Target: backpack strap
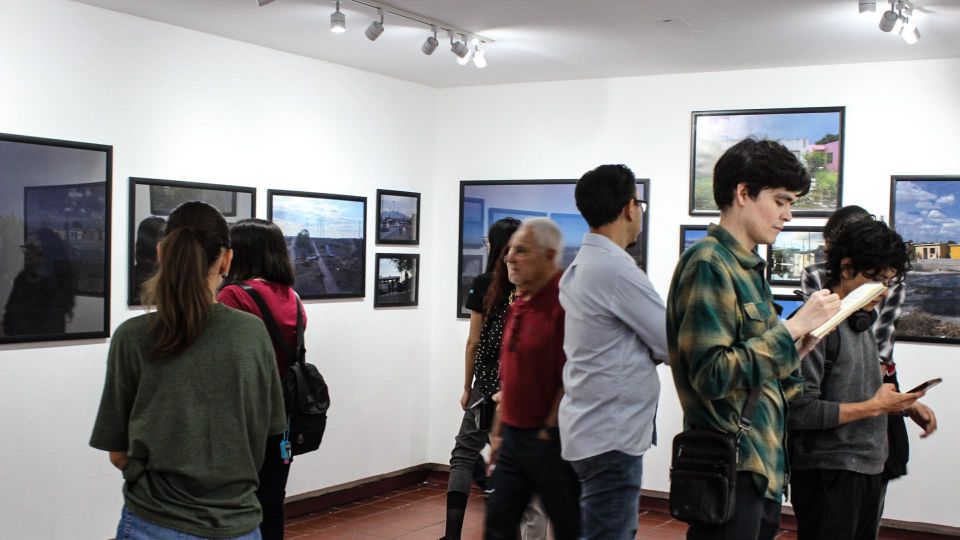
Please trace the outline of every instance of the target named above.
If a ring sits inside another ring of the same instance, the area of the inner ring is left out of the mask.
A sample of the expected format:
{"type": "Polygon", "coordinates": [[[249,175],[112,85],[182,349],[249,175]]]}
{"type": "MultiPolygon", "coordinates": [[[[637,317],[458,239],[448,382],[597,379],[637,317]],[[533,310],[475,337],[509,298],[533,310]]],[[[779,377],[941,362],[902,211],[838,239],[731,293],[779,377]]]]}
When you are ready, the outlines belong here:
{"type": "Polygon", "coordinates": [[[838,359],[840,347],[840,330],[839,328],[825,336],[825,359],[823,376],[821,380],[825,381],[829,375],[833,367],[834,362],[838,359]]]}
{"type": "MultiPolygon", "coordinates": [[[[295,363],[298,359],[293,354],[288,343],[284,340],[277,323],[262,297],[253,287],[246,283],[241,282],[236,284],[244,290],[254,301],[260,310],[262,318],[273,342],[280,350],[288,360],[288,365],[295,363]]],[[[303,339],[302,334],[302,315],[300,311],[301,308],[299,298],[297,298],[297,335],[298,351],[302,346],[303,339]]]]}

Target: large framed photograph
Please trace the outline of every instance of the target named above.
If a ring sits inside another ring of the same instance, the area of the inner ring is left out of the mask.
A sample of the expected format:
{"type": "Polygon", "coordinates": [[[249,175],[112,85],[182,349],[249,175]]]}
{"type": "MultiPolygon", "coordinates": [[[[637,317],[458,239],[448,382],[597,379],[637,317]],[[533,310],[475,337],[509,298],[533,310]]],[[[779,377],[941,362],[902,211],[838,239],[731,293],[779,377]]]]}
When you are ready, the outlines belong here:
{"type": "Polygon", "coordinates": [[[713,196],[713,167],[725,151],[744,138],[768,139],[780,142],[798,157],[811,173],[812,183],[809,193],[799,199],[793,208],[793,214],[801,216],[827,216],[841,206],[844,136],[844,121],[845,107],[824,107],[820,108],[802,108],[719,111],[696,111],[692,113],[692,127],[689,210],[691,215],[719,215],[713,196]]]}
{"type": "Polygon", "coordinates": [[[420,193],[385,190],[377,190],[377,224],[376,243],[381,244],[408,245],[419,245],[420,217],[420,193]]]}
{"type": "Polygon", "coordinates": [[[268,190],[268,219],[280,227],[287,242],[295,275],[295,289],[302,299],[355,298],[365,297],[366,197],[280,190],[268,190]]]}
{"type": "Polygon", "coordinates": [[[771,285],[799,286],[803,269],[812,264],[825,261],[825,248],[823,232],[823,227],[805,226],[784,227],[777,237],[775,243],[769,246],[767,254],[767,277],[771,285]]]}
{"type": "Polygon", "coordinates": [[[905,302],[901,316],[896,325],[895,338],[900,341],[912,341],[960,344],[960,175],[952,176],[893,176],[891,182],[891,224],[914,251],[916,258],[905,280],[905,302]]]}
{"type": "Polygon", "coordinates": [[[0,343],[102,338],[109,336],[111,195],[113,150],[111,146],[4,134],[0,134],[0,312],[0,343]]]}
{"type": "Polygon", "coordinates": [[[681,254],[698,241],[706,237],[707,235],[707,225],[680,225],[680,254],[681,254]]]}
{"type": "MultiPolygon", "coordinates": [[[[564,240],[563,267],[569,265],[578,251],[584,235],[589,229],[576,207],[574,192],[577,180],[504,180],[498,181],[460,181],[460,220],[458,253],[457,318],[469,318],[470,312],[464,306],[469,288],[475,277],[486,270],[489,258],[484,242],[489,227],[500,218],[513,217],[522,221],[534,217],[547,217],[554,220],[561,229],[564,240]]],[[[644,212],[642,231],[637,243],[628,250],[642,269],[646,268],[649,223],[648,214],[644,212]]],[[[649,204],[650,185],[648,179],[637,179],[637,197],[649,204]]]]}
{"type": "Polygon", "coordinates": [[[419,278],[419,254],[391,253],[376,253],[376,286],[374,294],[374,308],[391,307],[418,306],[419,278]]]}
{"type": "Polygon", "coordinates": [[[214,184],[131,177],[129,181],[128,277],[128,306],[140,305],[140,294],[142,285],[156,270],[156,246],[162,236],[167,218],[176,207],[185,202],[198,201],[209,203],[220,211],[229,223],[255,217],[256,199],[256,188],[214,184]]]}

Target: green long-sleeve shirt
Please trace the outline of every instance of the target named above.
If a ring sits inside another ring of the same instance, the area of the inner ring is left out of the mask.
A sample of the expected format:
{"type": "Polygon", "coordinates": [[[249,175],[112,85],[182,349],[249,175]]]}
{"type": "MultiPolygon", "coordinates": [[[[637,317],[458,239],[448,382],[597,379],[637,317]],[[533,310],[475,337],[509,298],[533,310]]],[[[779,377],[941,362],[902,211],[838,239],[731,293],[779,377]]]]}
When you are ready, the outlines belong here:
{"type": "Polygon", "coordinates": [[[786,428],[787,400],[801,390],[799,377],[794,374],[800,362],[793,340],[774,310],[771,292],[763,276],[764,260],[743,247],[722,227],[710,225],[708,236],[684,252],[674,273],[667,302],[667,333],[672,372],[683,411],[685,429],[698,428],[735,432],[750,389],[756,386],[762,387],[752,428],[741,437],[738,470],[755,473],[758,489],[767,498],[780,501],[785,488],[786,462],[786,428]]]}

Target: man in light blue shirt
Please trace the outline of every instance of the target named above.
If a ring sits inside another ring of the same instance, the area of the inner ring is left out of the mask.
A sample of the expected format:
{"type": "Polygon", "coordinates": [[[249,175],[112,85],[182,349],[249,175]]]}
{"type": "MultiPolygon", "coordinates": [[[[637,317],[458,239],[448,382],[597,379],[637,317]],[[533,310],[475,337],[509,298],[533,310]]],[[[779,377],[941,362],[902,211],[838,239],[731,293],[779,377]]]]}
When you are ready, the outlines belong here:
{"type": "Polygon", "coordinates": [[[590,228],[578,253],[560,281],[560,301],[566,313],[564,346],[567,362],[562,373],[565,393],[559,408],[559,425],[563,459],[570,461],[580,480],[581,539],[632,539],[636,537],[643,454],[653,443],[655,435],[654,421],[660,390],[656,365],[668,360],[665,330],[665,305],[645,274],[624,249],[635,242],[641,230],[643,203],[637,199],[636,177],[625,165],[604,165],[586,173],[577,184],[575,194],[577,206],[590,228]]]}

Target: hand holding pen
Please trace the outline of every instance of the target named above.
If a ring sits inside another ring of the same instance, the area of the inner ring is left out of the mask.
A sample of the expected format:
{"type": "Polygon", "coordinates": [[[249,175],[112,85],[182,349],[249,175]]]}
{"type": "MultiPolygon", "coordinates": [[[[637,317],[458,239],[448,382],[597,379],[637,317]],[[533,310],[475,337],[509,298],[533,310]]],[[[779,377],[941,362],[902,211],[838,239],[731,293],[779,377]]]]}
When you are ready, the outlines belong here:
{"type": "Polygon", "coordinates": [[[793,338],[797,344],[798,352],[802,357],[820,341],[808,334],[828,320],[839,311],[841,303],[838,295],[824,288],[807,296],[800,291],[794,291],[807,299],[794,315],[784,323],[793,338]]]}

